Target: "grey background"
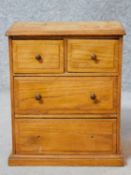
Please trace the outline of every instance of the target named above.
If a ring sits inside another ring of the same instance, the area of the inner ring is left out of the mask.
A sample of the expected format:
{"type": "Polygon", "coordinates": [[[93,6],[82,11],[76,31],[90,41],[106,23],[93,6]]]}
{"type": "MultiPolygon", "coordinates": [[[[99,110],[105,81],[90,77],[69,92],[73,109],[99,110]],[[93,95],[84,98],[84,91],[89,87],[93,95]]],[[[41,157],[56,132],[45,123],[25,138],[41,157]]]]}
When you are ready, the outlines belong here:
{"type": "Polygon", "coordinates": [[[7,39],[4,35],[8,27],[15,21],[86,21],[109,20],[118,20],[123,23],[125,27],[127,32],[127,36],[125,38],[123,60],[123,91],[130,91],[131,87],[131,80],[130,76],[131,64],[130,60],[131,44],[131,0],[0,0],[0,175],[66,175],[91,175],[89,174],[98,175],[129,175],[131,172],[131,135],[130,137],[131,129],[131,116],[130,118],[131,110],[131,92],[122,92],[122,111],[121,120],[122,126],[121,133],[122,133],[121,137],[122,147],[123,147],[125,160],[128,164],[123,167],[9,167],[7,163],[8,157],[10,153],[11,149],[11,125],[10,106],[9,83],[9,75],[8,56],[7,39]]]}
{"type": "Polygon", "coordinates": [[[126,29],[127,34],[124,41],[123,66],[123,91],[130,91],[131,87],[131,80],[130,76],[131,66],[131,60],[130,62],[131,54],[131,0],[0,0],[0,89],[9,89],[9,81],[8,77],[9,77],[8,57],[7,38],[4,36],[5,32],[12,23],[16,21],[88,21],[111,20],[117,20],[123,23],[126,29]]]}

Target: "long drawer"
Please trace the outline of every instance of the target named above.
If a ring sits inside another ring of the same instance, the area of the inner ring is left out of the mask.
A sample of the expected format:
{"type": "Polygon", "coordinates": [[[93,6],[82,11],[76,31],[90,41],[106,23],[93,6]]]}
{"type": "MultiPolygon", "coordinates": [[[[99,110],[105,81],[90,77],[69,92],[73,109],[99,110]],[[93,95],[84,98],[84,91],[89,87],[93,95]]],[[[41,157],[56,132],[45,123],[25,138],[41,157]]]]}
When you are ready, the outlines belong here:
{"type": "Polygon", "coordinates": [[[15,113],[18,114],[71,114],[104,113],[116,113],[117,103],[116,95],[117,91],[117,77],[18,77],[14,77],[14,86],[15,108],[15,113]]]}
{"type": "Polygon", "coordinates": [[[84,120],[78,119],[47,119],[43,120],[39,119],[15,119],[15,127],[16,153],[19,154],[73,154],[78,153],[76,154],[95,153],[116,153],[116,119],[82,119],[84,120]]]}

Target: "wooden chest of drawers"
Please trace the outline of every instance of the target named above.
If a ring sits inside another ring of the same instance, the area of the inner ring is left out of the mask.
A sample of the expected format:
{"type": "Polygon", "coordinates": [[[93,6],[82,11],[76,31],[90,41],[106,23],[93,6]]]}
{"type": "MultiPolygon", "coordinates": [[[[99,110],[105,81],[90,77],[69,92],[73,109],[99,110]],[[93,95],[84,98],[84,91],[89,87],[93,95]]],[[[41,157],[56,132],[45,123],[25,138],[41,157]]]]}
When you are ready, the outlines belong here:
{"type": "Polygon", "coordinates": [[[13,148],[11,156],[9,158],[9,165],[119,165],[123,165],[123,160],[120,149],[120,102],[121,80],[122,38],[125,32],[121,24],[117,22],[92,22],[88,23],[84,22],[72,23],[16,23],[6,32],[9,39],[10,65],[11,89],[12,119],[12,126],[13,148]]]}

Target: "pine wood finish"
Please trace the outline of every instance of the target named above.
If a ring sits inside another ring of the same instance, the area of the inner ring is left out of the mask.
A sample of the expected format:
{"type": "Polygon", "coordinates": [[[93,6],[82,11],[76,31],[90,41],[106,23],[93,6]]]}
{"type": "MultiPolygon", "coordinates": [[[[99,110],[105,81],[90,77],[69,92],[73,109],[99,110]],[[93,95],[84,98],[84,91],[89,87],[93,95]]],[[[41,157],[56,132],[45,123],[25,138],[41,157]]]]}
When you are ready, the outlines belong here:
{"type": "Polygon", "coordinates": [[[19,119],[15,120],[16,130],[16,153],[20,154],[33,155],[38,154],[42,155],[49,154],[77,154],[102,153],[116,153],[116,119],[101,119],[100,120],[94,119],[82,119],[84,120],[76,119],[58,119],[60,120],[52,119],[45,119],[47,120],[36,119],[34,123],[34,119],[19,119]]]}
{"type": "Polygon", "coordinates": [[[40,22],[30,22],[26,23],[24,22],[20,22],[14,23],[11,27],[6,33],[7,36],[50,36],[80,36],[98,36],[120,36],[125,34],[125,31],[123,27],[119,22],[115,21],[109,21],[107,22],[44,22],[46,23],[40,22]]]}
{"type": "Polygon", "coordinates": [[[64,65],[63,64],[63,41],[61,40],[25,40],[27,41],[19,40],[13,40],[13,69],[14,73],[62,73],[64,65]]]}
{"type": "Polygon", "coordinates": [[[117,113],[117,102],[116,98],[117,84],[117,78],[113,77],[31,77],[29,78],[21,77],[14,79],[14,95],[16,100],[15,107],[15,113],[18,114],[76,114],[99,113],[117,113]],[[39,100],[35,99],[39,94],[42,98],[39,100]],[[94,93],[96,95],[96,99],[91,98],[94,93]]]}
{"type": "Polygon", "coordinates": [[[9,158],[9,165],[34,165],[79,165],[83,166],[87,165],[94,166],[123,166],[123,161],[120,146],[120,107],[121,85],[121,70],[122,48],[123,37],[125,30],[119,22],[81,22],[75,23],[71,22],[59,23],[20,23],[13,24],[6,34],[9,38],[10,68],[11,92],[12,122],[12,153],[9,158]]]}
{"type": "Polygon", "coordinates": [[[89,39],[85,40],[79,39],[80,40],[73,39],[75,40],[68,40],[68,53],[67,51],[68,57],[68,71],[71,72],[117,72],[118,68],[118,40],[103,40],[89,39]]]}

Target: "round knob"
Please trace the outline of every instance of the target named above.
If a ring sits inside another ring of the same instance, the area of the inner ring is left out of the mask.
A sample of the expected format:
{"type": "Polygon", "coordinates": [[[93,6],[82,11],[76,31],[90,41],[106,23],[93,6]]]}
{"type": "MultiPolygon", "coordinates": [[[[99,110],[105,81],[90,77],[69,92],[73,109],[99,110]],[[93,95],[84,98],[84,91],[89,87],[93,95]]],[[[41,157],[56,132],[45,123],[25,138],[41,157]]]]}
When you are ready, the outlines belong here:
{"type": "Polygon", "coordinates": [[[93,100],[96,100],[96,94],[93,94],[89,97],[93,100]]]}
{"type": "Polygon", "coordinates": [[[35,59],[39,61],[43,60],[42,59],[41,54],[40,56],[39,54],[35,56],[35,59]]]}
{"type": "Polygon", "coordinates": [[[41,100],[42,96],[39,94],[38,93],[35,97],[36,100],[39,101],[41,100]]]}
{"type": "Polygon", "coordinates": [[[92,60],[96,60],[97,58],[96,54],[92,54],[91,57],[92,60]]]}

